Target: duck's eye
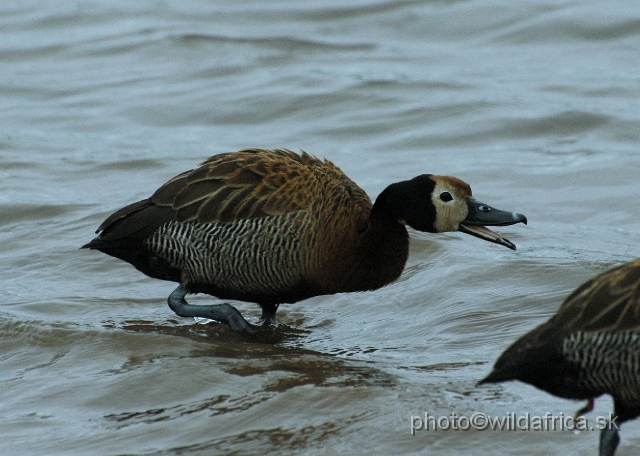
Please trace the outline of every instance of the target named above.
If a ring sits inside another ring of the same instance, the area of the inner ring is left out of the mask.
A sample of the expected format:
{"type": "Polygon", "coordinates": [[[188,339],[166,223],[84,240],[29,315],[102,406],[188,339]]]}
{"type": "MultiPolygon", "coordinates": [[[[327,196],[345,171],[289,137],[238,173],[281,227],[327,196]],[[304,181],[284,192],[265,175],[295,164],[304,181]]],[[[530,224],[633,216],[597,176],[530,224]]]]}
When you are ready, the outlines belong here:
{"type": "Polygon", "coordinates": [[[445,202],[449,202],[449,201],[453,200],[453,196],[448,192],[445,191],[440,194],[440,199],[445,202]]]}

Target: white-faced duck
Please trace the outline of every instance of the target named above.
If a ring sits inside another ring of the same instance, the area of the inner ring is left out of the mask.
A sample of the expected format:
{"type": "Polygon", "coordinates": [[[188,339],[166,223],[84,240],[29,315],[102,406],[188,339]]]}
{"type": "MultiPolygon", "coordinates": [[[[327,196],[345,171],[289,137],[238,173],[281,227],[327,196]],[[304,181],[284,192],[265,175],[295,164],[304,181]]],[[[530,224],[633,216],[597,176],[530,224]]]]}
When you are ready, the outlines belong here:
{"type": "Polygon", "coordinates": [[[524,215],[495,209],[474,199],[469,185],[458,178],[424,174],[409,180],[389,185],[372,204],[365,192],[332,163],[304,153],[297,154],[288,150],[249,149],[210,157],[196,168],[177,175],[161,187],[149,198],[124,207],[107,218],[97,230],[98,236],[83,247],[98,250],[127,262],[151,277],[180,283],[168,299],[169,306],[178,316],[207,318],[225,323],[234,330],[252,333],[255,329],[229,304],[189,305],[184,298],[188,293],[205,293],[219,298],[254,302],[261,306],[263,324],[276,325],[275,312],[281,303],[292,303],[319,295],[377,289],[399,278],[408,257],[409,239],[406,225],[420,231],[435,233],[459,231],[514,249],[514,244],[484,226],[504,226],[527,221],[524,215]]]}

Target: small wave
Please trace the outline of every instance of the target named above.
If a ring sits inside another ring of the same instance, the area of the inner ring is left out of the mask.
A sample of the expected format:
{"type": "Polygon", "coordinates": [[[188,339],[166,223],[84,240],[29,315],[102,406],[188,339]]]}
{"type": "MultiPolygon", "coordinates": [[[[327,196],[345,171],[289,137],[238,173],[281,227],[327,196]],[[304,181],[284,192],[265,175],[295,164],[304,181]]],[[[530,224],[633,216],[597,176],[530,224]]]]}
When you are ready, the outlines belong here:
{"type": "Polygon", "coordinates": [[[295,38],[283,36],[263,37],[229,36],[199,33],[188,33],[174,36],[173,41],[181,44],[194,45],[205,43],[227,43],[246,44],[271,47],[280,51],[303,50],[316,50],[320,51],[337,50],[342,51],[346,50],[359,51],[373,50],[375,45],[368,43],[344,43],[295,38]]]}
{"type": "Polygon", "coordinates": [[[28,221],[33,222],[39,220],[43,220],[58,219],[67,214],[76,212],[87,208],[82,205],[57,205],[35,204],[22,204],[18,205],[12,204],[4,204],[0,206],[0,226],[18,224],[24,221],[28,221]]]}

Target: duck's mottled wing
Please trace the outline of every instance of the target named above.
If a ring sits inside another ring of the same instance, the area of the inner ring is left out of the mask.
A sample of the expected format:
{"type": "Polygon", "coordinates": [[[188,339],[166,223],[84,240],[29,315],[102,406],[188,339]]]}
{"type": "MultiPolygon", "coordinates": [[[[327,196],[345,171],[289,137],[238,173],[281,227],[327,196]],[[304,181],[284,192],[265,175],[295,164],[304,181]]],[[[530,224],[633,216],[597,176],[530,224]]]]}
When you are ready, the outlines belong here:
{"type": "Polygon", "coordinates": [[[325,181],[334,183],[336,186],[340,186],[342,191],[346,191],[348,198],[353,205],[363,211],[367,218],[372,206],[371,200],[364,190],[361,188],[354,182],[339,168],[331,162],[327,160],[324,160],[322,169],[325,181]]]}
{"type": "Polygon", "coordinates": [[[245,150],[233,153],[214,156],[206,160],[197,168],[172,179],[156,191],[150,200],[158,206],[171,207],[175,212],[175,220],[179,222],[196,221],[203,223],[224,222],[278,215],[306,209],[321,195],[313,168],[324,166],[322,161],[306,154],[299,155],[287,150],[245,150]]]}
{"type": "Polygon", "coordinates": [[[640,330],[640,259],[605,272],[584,284],[568,297],[561,307],[554,320],[555,324],[562,327],[579,328],[585,331],[624,330],[640,330]]]}

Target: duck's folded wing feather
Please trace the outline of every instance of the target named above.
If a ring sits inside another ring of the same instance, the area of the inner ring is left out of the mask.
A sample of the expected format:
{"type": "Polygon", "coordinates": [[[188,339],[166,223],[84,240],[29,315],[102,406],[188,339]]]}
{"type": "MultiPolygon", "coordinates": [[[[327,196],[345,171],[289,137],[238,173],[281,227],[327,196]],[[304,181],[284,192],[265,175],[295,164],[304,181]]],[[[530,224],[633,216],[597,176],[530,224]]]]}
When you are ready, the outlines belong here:
{"type": "Polygon", "coordinates": [[[577,327],[590,331],[640,329],[640,259],[608,271],[588,281],[573,292],[562,305],[558,313],[553,319],[558,324],[568,328],[577,327]]]}
{"type": "Polygon", "coordinates": [[[208,159],[197,168],[172,179],[156,191],[150,200],[158,206],[169,206],[176,212],[176,220],[181,222],[194,220],[202,223],[223,222],[284,214],[290,212],[307,209],[319,195],[315,176],[312,165],[321,166],[323,162],[306,154],[301,156],[289,151],[288,150],[246,150],[234,153],[217,155],[208,159]]]}

